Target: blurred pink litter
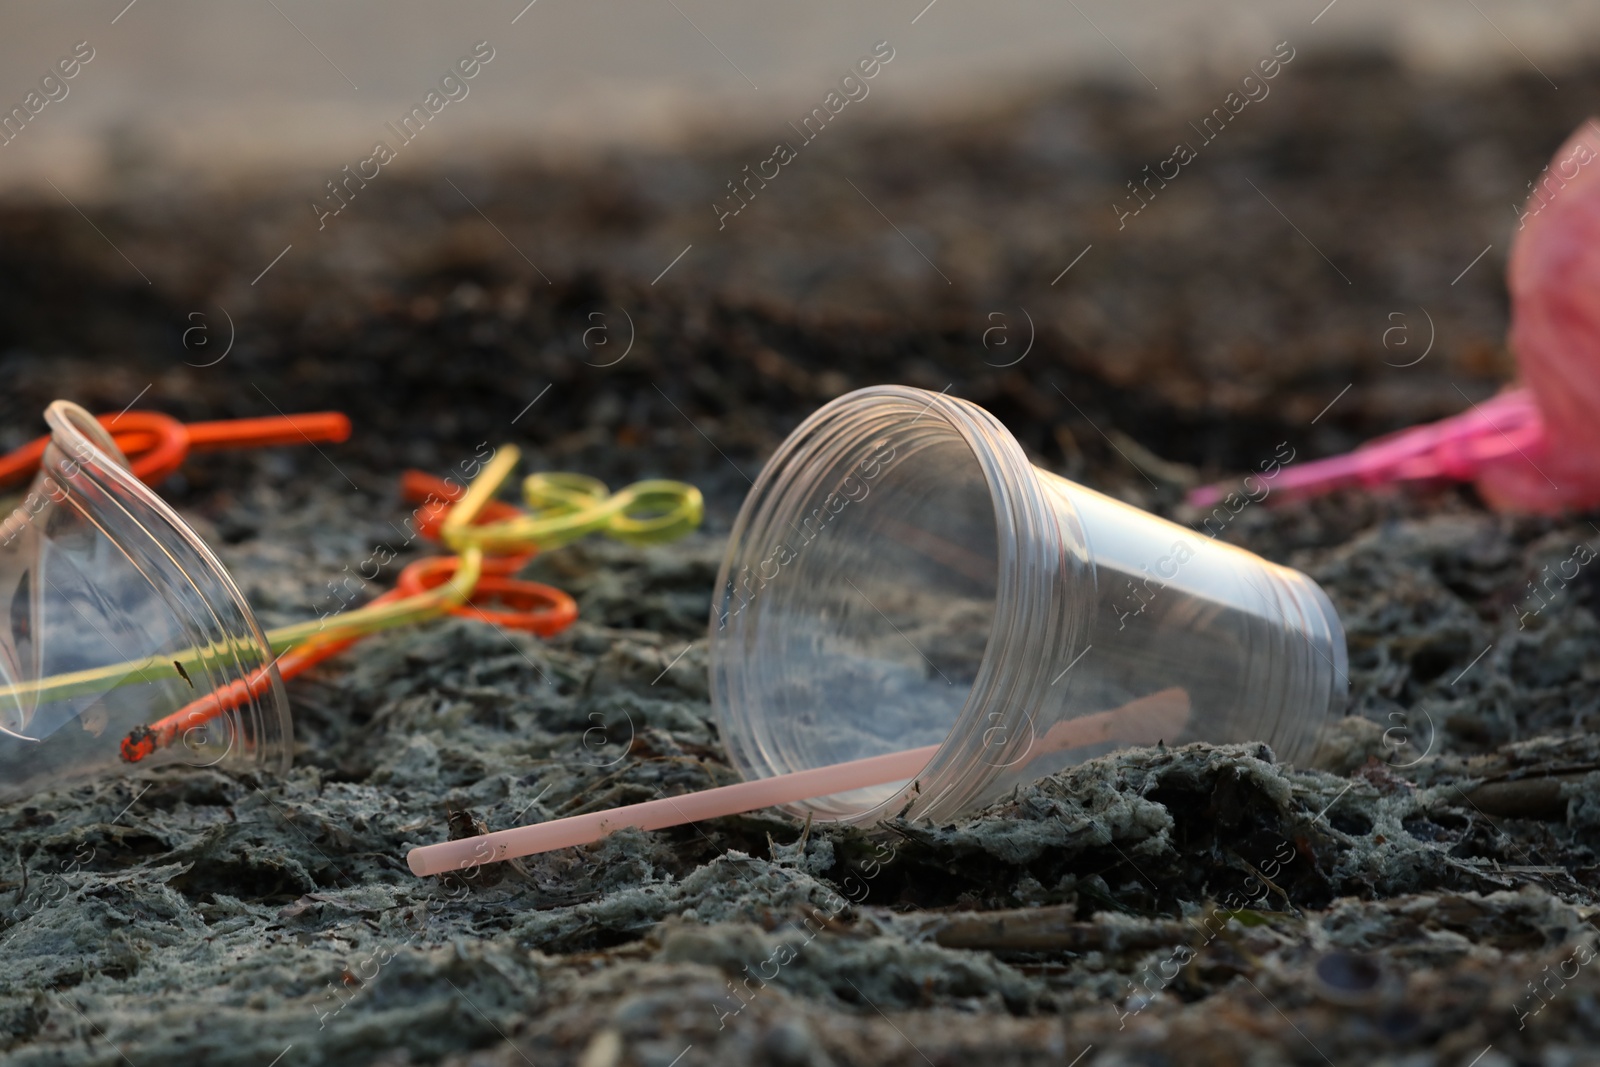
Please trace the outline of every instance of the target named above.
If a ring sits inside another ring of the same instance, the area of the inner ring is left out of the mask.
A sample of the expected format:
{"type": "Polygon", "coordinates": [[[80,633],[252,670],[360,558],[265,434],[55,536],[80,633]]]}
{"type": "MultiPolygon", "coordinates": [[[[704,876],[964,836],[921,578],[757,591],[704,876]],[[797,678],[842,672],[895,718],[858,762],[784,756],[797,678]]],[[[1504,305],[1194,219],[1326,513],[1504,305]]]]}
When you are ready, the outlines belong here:
{"type": "MultiPolygon", "coordinates": [[[[1458,415],[1379,438],[1347,454],[1285,468],[1269,479],[1271,489],[1304,496],[1352,485],[1371,487],[1398,482],[1444,479],[1475,482],[1487,504],[1499,511],[1551,514],[1600,506],[1600,164],[1600,122],[1590,119],[1565,142],[1534,184],[1514,238],[1507,272],[1511,303],[1510,345],[1517,359],[1522,382],[1458,415]]],[[[1193,506],[1212,507],[1231,493],[1231,484],[1195,488],[1187,499],[1193,506]]]]}
{"type": "MultiPolygon", "coordinates": [[[[1253,475],[1270,486],[1270,491],[1311,495],[1347,485],[1371,487],[1393,482],[1432,479],[1472,480],[1493,466],[1504,462],[1519,463],[1531,471],[1535,454],[1542,454],[1548,444],[1545,424],[1534,395],[1527,387],[1511,388],[1461,414],[1376,439],[1347,454],[1281,468],[1276,475],[1253,475]]],[[[1226,483],[1197,488],[1188,495],[1189,504],[1212,508],[1232,492],[1232,485],[1226,483]]]]}

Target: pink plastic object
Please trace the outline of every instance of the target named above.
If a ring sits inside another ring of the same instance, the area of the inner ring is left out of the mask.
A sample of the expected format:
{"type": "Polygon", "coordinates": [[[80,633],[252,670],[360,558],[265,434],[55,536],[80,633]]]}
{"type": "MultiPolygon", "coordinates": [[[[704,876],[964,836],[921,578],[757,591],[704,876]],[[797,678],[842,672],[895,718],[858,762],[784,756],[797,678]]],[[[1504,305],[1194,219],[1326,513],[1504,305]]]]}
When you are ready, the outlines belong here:
{"type": "MultiPolygon", "coordinates": [[[[931,745],[560,819],[412,849],[406,858],[414,875],[427,876],[593,842],[626,827],[654,830],[915,778],[925,768],[940,746],[931,745]]],[[[1139,699],[1116,709],[1053,725],[1039,740],[1039,751],[1064,750],[1102,743],[1114,737],[1127,743],[1150,744],[1179,735],[1192,713],[1186,692],[1172,687],[1139,699]]]]}
{"type": "MultiPolygon", "coordinates": [[[[1552,513],[1600,506],[1600,122],[1590,119],[1569,138],[1535,182],[1515,235],[1507,273],[1512,315],[1509,339],[1526,386],[1510,389],[1460,415],[1378,439],[1349,454],[1281,470],[1270,488],[1312,494],[1351,484],[1368,486],[1419,479],[1475,480],[1487,503],[1501,511],[1552,513]]],[[[1228,485],[1197,488],[1189,496],[1189,503],[1208,508],[1224,498],[1228,485]]]]}
{"type": "Polygon", "coordinates": [[[1551,513],[1600,505],[1600,124],[1591,119],[1571,136],[1538,179],[1513,244],[1508,271],[1512,313],[1509,341],[1543,418],[1548,443],[1541,456],[1508,458],[1490,463],[1478,478],[1478,487],[1490,504],[1500,510],[1551,513]]]}
{"type": "Polygon", "coordinates": [[[967,401],[922,389],[885,385],[858,390],[825,404],[798,427],[766,462],[735,520],[710,606],[706,658],[711,711],[738,784],[414,849],[408,859],[417,874],[438,873],[589,842],[623,827],[654,829],[772,806],[800,818],[865,825],[898,818],[942,824],[980,809],[1052,773],[1127,745],[1260,742],[1291,764],[1315,760],[1348,689],[1345,636],[1333,605],[1312,579],[1036,468],[995,416],[967,401]]]}
{"type": "MultiPolygon", "coordinates": [[[[1281,468],[1276,476],[1262,478],[1274,492],[1316,494],[1344,485],[1375,486],[1397,481],[1435,479],[1472,480],[1495,461],[1527,461],[1546,449],[1546,432],[1541,412],[1530,389],[1514,387],[1464,413],[1374,440],[1347,454],[1281,468]]],[[[1214,507],[1230,491],[1227,485],[1209,485],[1191,491],[1187,502],[1198,507],[1214,507]]]]}

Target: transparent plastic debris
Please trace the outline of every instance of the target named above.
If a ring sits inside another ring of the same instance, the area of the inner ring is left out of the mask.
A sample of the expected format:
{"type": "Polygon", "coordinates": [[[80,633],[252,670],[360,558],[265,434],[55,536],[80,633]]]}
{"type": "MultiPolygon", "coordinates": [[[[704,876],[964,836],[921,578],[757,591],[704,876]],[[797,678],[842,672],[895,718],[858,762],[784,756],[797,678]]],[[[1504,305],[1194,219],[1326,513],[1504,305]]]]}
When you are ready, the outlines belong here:
{"type": "Polygon", "coordinates": [[[43,788],[122,772],[131,766],[126,753],[136,749],[141,767],[173,763],[287,769],[293,752],[289,707],[267,642],[238,587],[206,544],[166,503],[134,476],[111,437],[85,409],[59,400],[44,413],[52,434],[39,471],[22,500],[0,524],[0,799],[28,795],[43,788]],[[230,706],[195,721],[161,747],[140,745],[153,724],[220,691],[231,691],[230,706]]]}
{"type": "Polygon", "coordinates": [[[990,413],[969,402],[910,387],[879,386],[841,396],[804,421],[766,464],[737,517],[713,600],[708,642],[712,707],[730,761],[744,783],[412,849],[407,859],[414,874],[427,875],[593,841],[622,827],[655,829],[777,805],[801,818],[867,824],[890,818],[951,820],[1071,764],[1130,745],[1266,742],[1281,761],[1309,762],[1344,703],[1348,685],[1344,632],[1328,596],[1305,575],[1031,466],[1018,443],[990,413]]]}
{"type": "Polygon", "coordinates": [[[1266,742],[1281,761],[1311,761],[1330,719],[1342,713],[1348,682],[1344,632],[1328,596],[1306,575],[1034,467],[1002,423],[976,404],[910,387],[882,386],[851,392],[822,408],[796,430],[763,469],[733,528],[711,619],[709,657],[713,708],[732,764],[750,780],[913,749],[929,752],[920,769],[899,779],[786,805],[795,815],[863,823],[894,815],[942,820],[968,812],[1048,773],[1126,745],[1266,742]]]}

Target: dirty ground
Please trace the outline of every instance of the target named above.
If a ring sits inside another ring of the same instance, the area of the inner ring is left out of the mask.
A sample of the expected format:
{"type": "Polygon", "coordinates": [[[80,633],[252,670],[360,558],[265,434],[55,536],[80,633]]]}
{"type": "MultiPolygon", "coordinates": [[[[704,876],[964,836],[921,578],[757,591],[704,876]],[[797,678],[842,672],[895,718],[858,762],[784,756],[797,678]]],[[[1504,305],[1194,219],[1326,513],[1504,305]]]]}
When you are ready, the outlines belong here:
{"type": "MultiPolygon", "coordinates": [[[[356,438],[336,448],[196,457],[161,489],[218,548],[267,626],[313,616],[378,543],[400,546],[399,469],[447,470],[482,442],[516,441],[537,467],[690,479],[708,493],[707,529],[676,545],[635,549],[595,539],[537,558],[527,572],[578,597],[581,622],[551,641],[458,619],[376,637],[292,684],[298,758],[286,778],[175,770],[57,791],[0,807],[0,1060],[6,1063],[612,1065],[789,1064],[1570,1064],[1600,1062],[1596,979],[1600,756],[1596,572],[1539,585],[1598,530],[1590,521],[1497,518],[1461,488],[1247,507],[1220,535],[1317,577],[1345,618],[1352,662],[1349,713],[1320,768],[1281,767],[1259,746],[1139,750],[1081,765],[959,823],[841,830],[758,813],[531,858],[463,881],[414,879],[402,854],[463,824],[499,828],[728,782],[707,700],[703,632],[723,536],[759,462],[813,407],[852,387],[889,381],[944,388],[995,410],[1042,465],[1186,522],[1185,487],[1259,464],[1285,440],[1306,459],[1488,396],[1511,371],[1501,270],[1514,219],[1500,191],[1536,174],[1600,87],[1600,67],[1563,71],[1558,105],[1531,74],[1448,82],[1365,54],[1302,57],[1261,106],[1120,232],[1108,207],[1190,116],[1111,85],[1075,84],[922,125],[843,131],[719,234],[704,203],[765,139],[710,139],[693,153],[397,175],[356,203],[319,259],[287,260],[257,288],[247,281],[306,216],[303,178],[181,196],[133,180],[97,217],[154,284],[138,282],[75,213],[45,201],[0,209],[0,445],[21,443],[55,396],[114,412],[132,400],[191,419],[337,407],[353,416],[356,438]],[[182,332],[222,306],[238,327],[222,363],[182,332]],[[850,189],[847,176],[930,254],[926,263],[850,189]],[[659,266],[691,241],[698,252],[652,287],[659,266]],[[1250,184],[1316,239],[1321,259],[1250,184]],[[1487,242],[1495,249],[1457,284],[1448,281],[1487,242]],[[457,181],[503,235],[450,190],[457,181]]],[[[413,544],[363,592],[375,595],[425,546],[413,544]]]]}

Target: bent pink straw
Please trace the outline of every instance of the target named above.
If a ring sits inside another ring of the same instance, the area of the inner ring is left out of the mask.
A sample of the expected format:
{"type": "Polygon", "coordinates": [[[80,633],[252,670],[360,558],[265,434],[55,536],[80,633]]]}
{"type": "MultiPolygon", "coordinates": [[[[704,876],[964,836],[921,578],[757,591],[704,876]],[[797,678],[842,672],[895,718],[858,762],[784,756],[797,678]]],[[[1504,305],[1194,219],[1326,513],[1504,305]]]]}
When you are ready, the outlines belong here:
{"type": "MultiPolygon", "coordinates": [[[[1312,495],[1346,485],[1374,486],[1391,482],[1436,479],[1469,480],[1477,477],[1491,462],[1509,457],[1538,455],[1546,446],[1545,424],[1532,392],[1525,387],[1507,390],[1463,413],[1374,440],[1347,454],[1282,468],[1275,476],[1253,475],[1271,490],[1312,495]]],[[[1223,500],[1232,487],[1224,483],[1196,488],[1186,498],[1193,506],[1210,507],[1223,500]]]]}
{"type": "MultiPolygon", "coordinates": [[[[1366,485],[1426,478],[1473,480],[1487,504],[1499,511],[1556,514],[1600,506],[1600,258],[1600,121],[1591,118],[1569,137],[1534,183],[1514,234],[1506,271],[1512,319],[1508,337],[1524,386],[1507,391],[1461,415],[1387,437],[1345,456],[1281,470],[1270,486],[1312,494],[1350,483],[1366,485]]],[[[1223,498],[1229,487],[1216,485],[1192,491],[1189,502],[1208,508],[1223,498]]]]}
{"type": "MultiPolygon", "coordinates": [[[[932,745],[564,818],[411,849],[406,860],[416,876],[432,875],[593,842],[625,827],[654,830],[865,788],[910,780],[923,770],[940,746],[932,745]]],[[[1034,742],[1040,754],[1115,740],[1128,744],[1150,744],[1178,736],[1190,718],[1190,703],[1183,689],[1170,688],[1133,701],[1117,709],[1058,723],[1034,742]]]]}

